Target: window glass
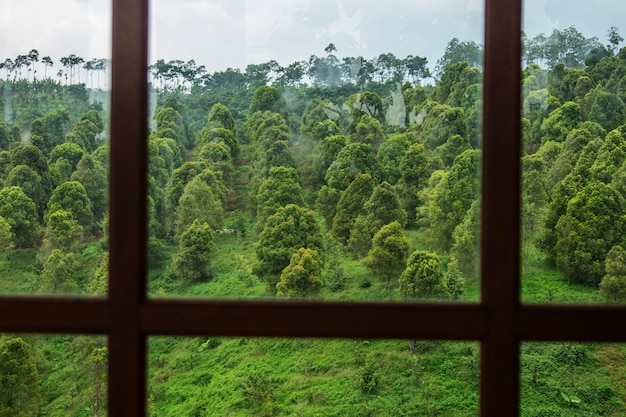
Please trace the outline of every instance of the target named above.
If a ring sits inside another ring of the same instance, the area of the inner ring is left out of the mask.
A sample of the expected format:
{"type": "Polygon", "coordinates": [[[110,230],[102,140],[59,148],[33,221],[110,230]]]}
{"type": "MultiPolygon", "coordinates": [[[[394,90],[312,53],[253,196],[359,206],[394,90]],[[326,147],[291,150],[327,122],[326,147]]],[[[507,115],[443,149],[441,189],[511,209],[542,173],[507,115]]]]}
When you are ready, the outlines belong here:
{"type": "Polygon", "coordinates": [[[108,140],[109,94],[108,70],[110,62],[111,2],[106,0],[63,0],[52,2],[28,0],[7,0],[0,4],[0,169],[0,293],[104,295],[106,291],[106,238],[108,202],[108,140]]]}
{"type": "Polygon", "coordinates": [[[156,0],[152,6],[150,45],[149,232],[150,296],[322,298],[326,300],[478,300],[479,191],[483,22],[483,4],[477,1],[407,2],[212,1],[196,2],[156,0]]]}
{"type": "Polygon", "coordinates": [[[478,416],[479,362],[479,345],[473,342],[344,340],[272,339],[200,337],[192,338],[170,337],[149,338],[148,377],[148,415],[299,415],[304,416],[431,415],[478,416]]]}
{"type": "Polygon", "coordinates": [[[556,343],[528,343],[521,344],[521,416],[556,415],[581,416],[596,415],[619,415],[626,411],[624,403],[624,363],[626,352],[625,346],[612,344],[556,343]]]}
{"type": "Polygon", "coordinates": [[[607,1],[591,12],[591,5],[583,2],[526,1],[524,5],[522,121],[522,233],[521,252],[523,300],[530,302],[578,302],[613,303],[626,301],[626,245],[624,223],[626,189],[624,180],[626,147],[625,133],[626,113],[624,84],[626,69],[622,48],[624,44],[619,25],[626,8],[623,2],[607,1]]]}
{"type": "Polygon", "coordinates": [[[107,338],[103,336],[81,335],[26,335],[0,334],[0,414],[8,416],[33,416],[40,415],[57,416],[82,415],[107,416],[107,380],[108,358],[107,338]]]}

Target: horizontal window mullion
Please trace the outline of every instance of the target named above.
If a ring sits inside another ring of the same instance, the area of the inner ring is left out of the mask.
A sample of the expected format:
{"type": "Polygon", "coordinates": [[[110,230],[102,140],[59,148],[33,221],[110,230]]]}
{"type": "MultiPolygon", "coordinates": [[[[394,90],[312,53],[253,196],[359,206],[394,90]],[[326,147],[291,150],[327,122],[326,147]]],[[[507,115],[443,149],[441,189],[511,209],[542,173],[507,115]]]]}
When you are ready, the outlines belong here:
{"type": "Polygon", "coordinates": [[[325,337],[380,338],[400,338],[476,340],[486,337],[487,311],[478,304],[438,304],[362,303],[300,302],[261,302],[218,301],[208,302],[184,301],[150,301],[141,308],[141,324],[144,333],[166,335],[192,335],[207,334],[225,336],[325,337]]]}
{"type": "Polygon", "coordinates": [[[600,342],[626,342],[626,332],[623,325],[626,321],[626,306],[585,306],[547,305],[545,306],[523,306],[517,316],[516,326],[518,335],[521,340],[544,341],[577,341],[600,342]]]}
{"type": "Polygon", "coordinates": [[[41,297],[0,297],[0,333],[5,332],[69,333],[78,333],[101,334],[108,333],[111,328],[111,305],[105,300],[89,299],[85,298],[41,297]]]}

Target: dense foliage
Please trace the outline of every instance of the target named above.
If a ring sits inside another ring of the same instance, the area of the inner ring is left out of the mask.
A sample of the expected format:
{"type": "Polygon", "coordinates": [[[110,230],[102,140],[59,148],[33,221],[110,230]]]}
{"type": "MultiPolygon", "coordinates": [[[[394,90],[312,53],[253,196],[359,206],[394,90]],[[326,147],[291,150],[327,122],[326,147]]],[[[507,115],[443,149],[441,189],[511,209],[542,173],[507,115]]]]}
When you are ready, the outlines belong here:
{"type": "MultiPolygon", "coordinates": [[[[482,45],[452,39],[431,76],[425,58],[383,54],[370,60],[359,57],[336,58],[332,43],[324,56],[282,67],[274,62],[210,73],[192,61],[158,61],[151,67],[152,87],[157,96],[148,139],[148,252],[151,296],[311,298],[333,300],[477,300],[480,235],[480,129],[482,45]]],[[[606,47],[570,28],[525,40],[521,121],[523,297],[525,301],[626,301],[626,51],[617,48],[622,39],[613,27],[606,47]]],[[[427,342],[309,341],[157,338],[151,341],[148,401],[152,415],[476,415],[479,353],[472,343],[427,342]]],[[[0,287],[5,292],[105,295],[107,286],[107,179],[108,149],[106,95],[99,85],[80,83],[80,69],[98,74],[106,63],[65,56],[59,80],[22,77],[21,69],[40,61],[34,52],[2,65],[0,113],[6,114],[0,125],[0,248],[0,268],[7,268],[0,287]]],[[[104,389],[107,355],[105,342],[96,337],[34,338],[27,340],[7,335],[0,338],[0,415],[68,415],[71,407],[79,415],[95,415],[106,409],[104,389]],[[54,359],[78,369],[75,386],[54,383],[69,375],[49,364],[54,359]]],[[[524,344],[522,354],[523,415],[605,415],[623,412],[626,389],[609,385],[624,376],[611,365],[624,357],[624,349],[559,343],[550,345],[524,344]],[[580,381],[591,374],[593,387],[580,381]]]]}

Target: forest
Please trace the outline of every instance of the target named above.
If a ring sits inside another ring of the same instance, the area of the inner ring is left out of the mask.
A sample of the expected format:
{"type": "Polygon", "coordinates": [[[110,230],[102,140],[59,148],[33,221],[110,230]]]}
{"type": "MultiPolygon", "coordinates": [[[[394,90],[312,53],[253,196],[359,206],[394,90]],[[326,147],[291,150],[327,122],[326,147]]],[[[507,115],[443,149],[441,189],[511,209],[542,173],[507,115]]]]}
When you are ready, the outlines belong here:
{"type": "MultiPolygon", "coordinates": [[[[274,61],[211,73],[193,61],[156,61],[149,69],[151,114],[148,147],[148,290],[151,297],[310,299],[352,301],[479,301],[482,45],[453,38],[433,68],[420,56],[337,57],[337,46],[329,44],[322,55],[283,66],[274,61]]],[[[618,303],[626,301],[626,54],[617,27],[608,29],[606,44],[571,27],[531,38],[523,34],[521,227],[522,301],[532,303],[618,303]]],[[[0,294],[107,295],[108,119],[107,60],[66,56],[57,63],[35,50],[0,63],[0,163],[0,294]]],[[[151,416],[478,416],[479,343],[450,341],[256,339],[207,337],[154,337],[149,339],[148,406],[151,416]]],[[[103,336],[2,334],[0,338],[0,416],[95,416],[106,414],[107,337],[103,336]]],[[[625,346],[558,342],[521,344],[521,416],[626,416],[625,346]]]]}

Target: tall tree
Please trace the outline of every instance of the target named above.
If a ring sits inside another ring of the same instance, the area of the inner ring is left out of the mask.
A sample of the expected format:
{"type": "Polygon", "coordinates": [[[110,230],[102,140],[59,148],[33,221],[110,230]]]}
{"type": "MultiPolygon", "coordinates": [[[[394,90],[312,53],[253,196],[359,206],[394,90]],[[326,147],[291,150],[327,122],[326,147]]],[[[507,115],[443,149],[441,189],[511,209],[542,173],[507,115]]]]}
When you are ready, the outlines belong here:
{"type": "Polygon", "coordinates": [[[421,251],[417,250],[410,255],[406,268],[399,278],[399,292],[402,297],[409,299],[413,298],[426,299],[444,299],[449,297],[449,290],[444,279],[444,272],[438,257],[433,252],[421,251]]]}
{"type": "Polygon", "coordinates": [[[321,231],[313,212],[292,204],[281,208],[273,215],[268,218],[255,246],[257,261],[253,266],[253,273],[266,282],[271,293],[275,293],[277,283],[284,268],[289,265],[292,256],[299,248],[306,248],[318,251],[323,256],[323,245],[321,231]]]}
{"type": "Polygon", "coordinates": [[[452,234],[457,225],[461,223],[474,200],[478,198],[478,172],[480,152],[476,150],[467,150],[457,157],[450,169],[436,186],[429,204],[429,220],[433,234],[439,244],[444,250],[448,251],[453,243],[452,234]]]}
{"type": "Polygon", "coordinates": [[[92,205],[84,186],[79,181],[68,181],[57,187],[53,193],[48,203],[48,213],[45,217],[46,223],[51,214],[58,210],[64,210],[69,212],[78,222],[87,233],[92,230],[94,226],[94,217],[92,209],[92,205]]]}
{"type": "Polygon", "coordinates": [[[382,278],[389,284],[392,278],[397,277],[405,270],[410,247],[409,241],[402,227],[397,220],[384,226],[373,236],[372,247],[369,251],[367,257],[363,259],[363,264],[369,268],[373,274],[382,278]]]}
{"type": "Polygon", "coordinates": [[[395,188],[387,182],[383,182],[375,187],[370,197],[365,203],[363,207],[363,214],[359,215],[355,221],[350,233],[350,237],[348,240],[348,246],[352,253],[358,256],[363,257],[367,254],[372,244],[372,239],[377,231],[382,227],[387,224],[397,221],[404,227],[406,223],[407,217],[395,188]]]}
{"type": "Polygon", "coordinates": [[[626,298],[626,251],[622,246],[616,245],[608,252],[605,262],[605,269],[606,273],[599,285],[601,295],[606,298],[608,302],[623,302],[626,298]]]}
{"type": "Polygon", "coordinates": [[[605,274],[605,267],[604,262],[609,251],[613,246],[623,244],[626,230],[624,198],[612,187],[599,182],[593,181],[586,186],[569,201],[566,212],[558,221],[555,228],[557,239],[555,247],[556,259],[556,265],[563,273],[566,280],[590,285],[596,287],[600,282],[605,274]]]}
{"type": "Polygon", "coordinates": [[[0,215],[8,221],[11,226],[11,230],[15,235],[15,245],[18,247],[25,247],[34,245],[39,235],[39,229],[40,227],[35,204],[23,191],[20,186],[13,186],[0,189],[0,215]]]}
{"type": "Polygon", "coordinates": [[[197,220],[202,224],[206,223],[213,229],[217,229],[221,228],[223,217],[223,207],[221,202],[217,199],[209,186],[200,177],[195,177],[186,186],[176,209],[176,235],[180,236],[197,220]]]}
{"type": "Polygon", "coordinates": [[[342,193],[336,207],[336,213],[332,221],[332,232],[339,242],[346,245],[350,236],[350,232],[358,216],[364,214],[364,206],[370,197],[374,189],[375,184],[370,174],[359,174],[342,193]]]}
{"type": "Polygon", "coordinates": [[[182,234],[180,238],[179,251],[174,260],[173,267],[176,274],[182,279],[186,281],[191,282],[210,279],[211,273],[210,266],[213,258],[215,250],[213,229],[205,222],[201,224],[196,218],[187,229],[182,234]]]}
{"type": "Polygon", "coordinates": [[[306,248],[301,248],[292,255],[289,265],[282,271],[279,280],[276,285],[277,295],[290,298],[301,298],[314,297],[321,293],[323,285],[321,274],[322,273],[323,263],[317,250],[306,248]]]}
{"type": "Polygon", "coordinates": [[[89,154],[85,154],[78,163],[75,171],[71,176],[70,181],[77,181],[82,184],[91,203],[91,210],[93,214],[95,223],[98,223],[102,221],[108,208],[108,184],[107,173],[104,167],[89,154]]]}
{"type": "Polygon", "coordinates": [[[54,249],[45,261],[41,275],[44,281],[51,290],[54,296],[59,290],[65,293],[72,292],[76,289],[77,283],[77,276],[79,264],[75,254],[71,252],[66,254],[59,249],[54,249]]]}
{"type": "Polygon", "coordinates": [[[43,398],[41,386],[41,379],[38,368],[35,350],[21,338],[15,337],[4,340],[0,345],[0,416],[31,416],[38,415],[43,404],[43,398]]]}

